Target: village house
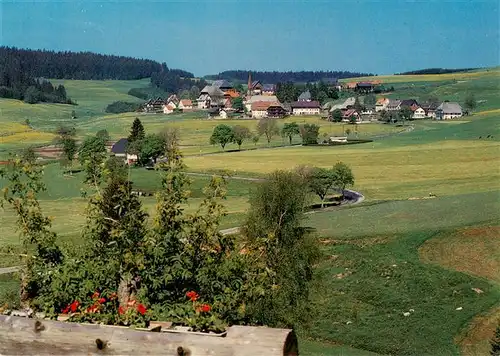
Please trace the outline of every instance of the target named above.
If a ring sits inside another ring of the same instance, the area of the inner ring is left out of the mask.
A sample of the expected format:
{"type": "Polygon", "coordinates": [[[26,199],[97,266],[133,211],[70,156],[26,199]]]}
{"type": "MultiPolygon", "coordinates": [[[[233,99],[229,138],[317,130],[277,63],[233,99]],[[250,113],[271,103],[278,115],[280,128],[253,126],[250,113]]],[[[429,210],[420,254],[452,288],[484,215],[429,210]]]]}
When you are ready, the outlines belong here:
{"type": "Polygon", "coordinates": [[[276,102],[270,104],[267,110],[267,117],[274,118],[282,118],[288,115],[287,111],[280,103],[276,102]]]}
{"type": "Polygon", "coordinates": [[[436,119],[436,110],[438,106],[438,104],[429,102],[425,102],[427,103],[423,103],[421,107],[424,109],[426,116],[427,117],[436,119]]]}
{"type": "Polygon", "coordinates": [[[438,106],[435,113],[436,115],[436,119],[441,120],[453,119],[454,118],[462,117],[463,115],[462,107],[458,103],[454,102],[443,102],[442,104],[438,106]]]}
{"type": "Polygon", "coordinates": [[[179,103],[179,100],[176,94],[173,94],[169,96],[166,101],[167,104],[171,104],[177,107],[179,103]]]}
{"type": "Polygon", "coordinates": [[[220,107],[224,107],[228,101],[225,97],[225,93],[220,89],[216,86],[206,86],[201,90],[200,95],[197,100],[198,108],[203,109],[215,108],[220,107]]]}
{"type": "Polygon", "coordinates": [[[424,109],[421,107],[417,107],[413,112],[412,118],[415,119],[422,119],[426,117],[426,113],[424,109]]]}
{"type": "Polygon", "coordinates": [[[342,112],[342,121],[345,122],[355,122],[357,123],[362,121],[361,118],[360,114],[354,109],[349,109],[342,112]]]}
{"type": "Polygon", "coordinates": [[[292,113],[294,115],[319,115],[320,113],[320,103],[317,101],[298,101],[291,103],[292,113]]]}
{"type": "Polygon", "coordinates": [[[366,93],[370,93],[374,91],[374,85],[370,82],[358,82],[360,83],[356,83],[356,85],[355,89],[357,92],[366,93]]]}
{"type": "Polygon", "coordinates": [[[302,92],[299,96],[297,100],[300,101],[311,101],[311,94],[309,90],[305,90],[307,91],[302,92]]]}
{"type": "Polygon", "coordinates": [[[127,153],[128,139],[126,138],[122,138],[112,145],[111,152],[114,156],[118,157],[123,158],[126,163],[128,164],[132,164],[136,162],[138,158],[138,156],[134,154],[131,154],[127,153]]]}
{"type": "Polygon", "coordinates": [[[167,103],[169,104],[164,104],[163,109],[163,113],[166,114],[170,114],[174,112],[176,108],[176,106],[172,103],[167,103]]]}
{"type": "Polygon", "coordinates": [[[343,89],[349,90],[353,90],[356,89],[358,83],[356,82],[347,82],[349,83],[344,83],[343,85],[343,89]]]}
{"type": "Polygon", "coordinates": [[[389,102],[386,108],[387,111],[399,111],[401,108],[401,100],[395,99],[389,99],[389,102]]]}
{"type": "Polygon", "coordinates": [[[276,90],[276,86],[273,84],[264,84],[262,87],[262,94],[265,95],[275,95],[276,90]]]}
{"type": "Polygon", "coordinates": [[[223,93],[224,91],[224,96],[227,98],[236,98],[240,96],[240,95],[231,83],[230,83],[226,80],[217,80],[213,82],[212,86],[219,88],[223,93]]]}
{"type": "Polygon", "coordinates": [[[405,108],[405,107],[410,109],[413,111],[420,107],[417,101],[413,99],[405,99],[400,101],[400,109],[405,108]]]}
{"type": "Polygon", "coordinates": [[[253,103],[261,101],[263,102],[267,102],[271,103],[275,102],[279,102],[279,101],[276,96],[270,95],[255,95],[250,97],[244,102],[244,104],[246,109],[249,113],[251,111],[251,107],[253,103]]]}
{"type": "Polygon", "coordinates": [[[163,112],[163,108],[165,104],[167,104],[166,100],[163,99],[159,97],[156,99],[151,99],[145,102],[142,107],[142,111],[148,113],[159,113],[163,112]]]}
{"type": "Polygon", "coordinates": [[[178,108],[184,111],[188,111],[193,109],[193,104],[191,100],[189,99],[183,99],[179,101],[178,108]]]}
{"type": "Polygon", "coordinates": [[[381,98],[376,101],[375,111],[378,112],[379,112],[386,109],[388,105],[390,100],[387,98],[381,98]]]}
{"type": "Polygon", "coordinates": [[[253,102],[251,105],[251,114],[252,118],[259,119],[269,116],[267,111],[270,106],[273,102],[263,101],[256,101],[258,102],[253,102]]]}

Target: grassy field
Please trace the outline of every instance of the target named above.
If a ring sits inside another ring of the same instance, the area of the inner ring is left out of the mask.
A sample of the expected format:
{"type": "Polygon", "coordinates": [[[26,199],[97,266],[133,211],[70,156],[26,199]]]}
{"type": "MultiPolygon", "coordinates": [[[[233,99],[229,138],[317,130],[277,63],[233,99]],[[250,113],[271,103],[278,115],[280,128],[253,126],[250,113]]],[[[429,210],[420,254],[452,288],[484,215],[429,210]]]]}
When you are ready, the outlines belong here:
{"type": "MultiPolygon", "coordinates": [[[[343,209],[334,213],[325,212],[308,215],[307,224],[318,229],[325,257],[317,269],[317,284],[313,294],[316,313],[308,330],[308,335],[385,354],[426,354],[441,355],[458,354],[459,346],[455,344],[454,339],[474,316],[500,304],[500,286],[492,281],[456,271],[460,268],[444,268],[421,259],[418,248],[427,241],[433,246],[435,239],[444,234],[453,235],[466,227],[496,223],[500,217],[499,192],[444,197],[431,200],[383,202],[343,209]],[[481,289],[482,293],[478,293],[471,288],[481,289]]],[[[497,234],[495,240],[488,240],[496,249],[484,251],[489,258],[495,259],[494,251],[498,251],[500,241],[497,234]]]]}
{"type": "MultiPolygon", "coordinates": [[[[53,81],[65,85],[69,96],[78,102],[78,106],[47,104],[28,105],[18,101],[0,99],[0,160],[4,159],[8,152],[34,144],[46,144],[53,140],[52,130],[62,123],[75,123],[79,140],[106,128],[114,139],[127,136],[134,117],[139,116],[147,132],[158,132],[167,127],[178,128],[188,170],[194,172],[217,172],[228,169],[234,175],[258,177],[277,169],[291,169],[301,164],[329,167],[339,161],[347,162],[355,172],[355,188],[367,197],[361,205],[308,214],[304,223],[315,228],[324,256],[315,269],[312,323],[298,327],[302,355],[368,355],[383,354],[484,355],[489,345],[487,341],[500,315],[500,239],[498,225],[500,217],[500,98],[498,94],[499,67],[491,70],[441,75],[375,77],[395,86],[396,91],[389,97],[412,97],[422,100],[432,96],[462,102],[467,92],[473,92],[480,103],[474,115],[449,122],[415,121],[405,128],[382,124],[345,125],[329,123],[317,117],[288,118],[283,122],[312,123],[320,125],[320,137],[343,134],[348,127],[352,132],[350,137],[374,138],[374,142],[356,145],[329,147],[288,146],[281,137],[275,137],[269,146],[262,136],[257,144],[246,142],[239,153],[234,145],[227,145],[226,152],[208,143],[213,128],[220,123],[248,126],[255,133],[256,120],[208,120],[203,113],[187,113],[175,115],[104,114],[105,105],[117,100],[138,101],[125,93],[132,87],[148,86],[148,81],[53,81]],[[76,110],[78,119],[71,121],[70,112],[76,110]],[[429,193],[437,194],[437,198],[429,199],[429,193]],[[31,127],[23,123],[29,118],[31,127]]],[[[45,180],[49,189],[39,197],[45,213],[54,218],[53,225],[61,244],[79,244],[84,219],[85,200],[80,197],[82,174],[64,175],[58,164],[46,165],[45,180]]],[[[225,204],[229,213],[222,222],[222,229],[240,225],[247,209],[249,192],[259,183],[232,179],[225,204]]],[[[8,208],[0,213],[0,253],[9,245],[16,253],[20,245],[12,212],[8,208]]],[[[131,179],[138,190],[154,191],[160,188],[159,172],[132,168],[131,179]]],[[[193,212],[202,199],[202,188],[209,178],[192,176],[192,199],[185,211],[193,212]]],[[[0,276],[0,302],[15,296],[18,285],[13,275],[0,276]]],[[[17,257],[0,254],[0,267],[20,264],[17,257]]],[[[154,212],[154,197],[142,198],[145,211],[154,212]]]]}

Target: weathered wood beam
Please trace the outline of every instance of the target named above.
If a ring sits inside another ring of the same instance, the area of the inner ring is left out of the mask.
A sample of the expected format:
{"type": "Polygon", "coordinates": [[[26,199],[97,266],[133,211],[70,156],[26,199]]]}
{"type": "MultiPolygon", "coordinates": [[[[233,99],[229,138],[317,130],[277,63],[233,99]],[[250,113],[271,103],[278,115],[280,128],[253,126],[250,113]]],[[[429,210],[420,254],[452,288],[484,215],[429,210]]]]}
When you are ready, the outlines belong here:
{"type": "Polygon", "coordinates": [[[0,355],[59,355],[63,354],[80,355],[96,355],[100,354],[113,355],[179,355],[206,356],[210,355],[233,356],[265,355],[272,356],[293,356],[298,355],[297,338],[292,330],[261,327],[233,326],[228,328],[227,335],[223,337],[185,333],[157,332],[140,331],[128,328],[88,324],[68,323],[41,319],[39,320],[20,317],[0,315],[0,355]]]}

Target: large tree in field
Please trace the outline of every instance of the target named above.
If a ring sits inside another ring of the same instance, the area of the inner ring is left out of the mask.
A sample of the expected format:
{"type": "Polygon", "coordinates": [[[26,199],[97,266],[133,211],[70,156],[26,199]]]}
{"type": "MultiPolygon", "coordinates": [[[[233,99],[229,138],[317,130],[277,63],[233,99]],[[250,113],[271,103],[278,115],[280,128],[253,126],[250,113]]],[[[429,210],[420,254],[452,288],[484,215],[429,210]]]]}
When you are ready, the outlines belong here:
{"type": "Polygon", "coordinates": [[[342,162],[339,162],[333,166],[333,172],[335,179],[335,187],[341,192],[342,196],[347,186],[351,186],[354,185],[354,176],[350,167],[346,164],[342,162]]]}
{"type": "Polygon", "coordinates": [[[85,178],[85,182],[92,184],[95,186],[99,185],[102,175],[102,169],[101,165],[103,164],[106,157],[106,148],[105,143],[103,139],[98,137],[89,137],[84,141],[80,147],[79,152],[79,160],[81,164],[84,168],[86,174],[85,178]]]}
{"type": "Polygon", "coordinates": [[[342,120],[342,111],[339,109],[335,109],[332,113],[332,121],[337,122],[341,122],[342,120]]]}
{"type": "Polygon", "coordinates": [[[241,125],[237,125],[232,127],[233,133],[233,142],[237,144],[238,145],[238,149],[241,150],[241,146],[244,140],[251,138],[251,133],[248,127],[246,127],[241,125]]]}
{"type": "Polygon", "coordinates": [[[300,133],[304,145],[317,144],[318,137],[319,135],[319,131],[320,127],[318,125],[314,124],[305,124],[300,126],[300,133]]]}
{"type": "Polygon", "coordinates": [[[220,145],[224,151],[226,145],[234,141],[234,134],[233,129],[229,126],[225,124],[218,124],[214,129],[212,134],[210,138],[210,144],[220,144],[220,145]]]}
{"type": "Polygon", "coordinates": [[[332,169],[328,169],[316,167],[309,173],[308,180],[309,186],[312,192],[319,196],[321,200],[321,207],[323,207],[324,201],[330,190],[335,186],[337,177],[336,172],[332,169]]]}
{"type": "Polygon", "coordinates": [[[401,120],[403,125],[405,124],[405,120],[411,120],[411,119],[413,116],[413,111],[408,107],[403,107],[399,112],[399,117],[401,120]]]}
{"type": "Polygon", "coordinates": [[[299,125],[295,122],[291,122],[293,123],[285,123],[281,131],[282,136],[284,137],[288,137],[290,145],[291,143],[292,145],[292,140],[293,136],[301,134],[300,133],[300,129],[299,125]]]}
{"type": "Polygon", "coordinates": [[[232,108],[238,112],[242,112],[244,111],[243,98],[241,97],[235,97],[237,98],[233,98],[231,101],[232,108]]]}
{"type": "Polygon", "coordinates": [[[137,149],[138,157],[138,163],[142,165],[146,165],[151,162],[156,163],[156,161],[161,155],[165,153],[166,145],[165,138],[160,135],[156,134],[150,134],[143,139],[139,141],[135,141],[134,144],[137,143],[138,145],[137,149]]]}
{"type": "Polygon", "coordinates": [[[137,140],[142,140],[145,136],[145,131],[143,126],[142,123],[139,118],[135,118],[132,124],[130,134],[128,137],[128,142],[131,143],[137,140]]]}
{"type": "Polygon", "coordinates": [[[470,112],[472,112],[477,106],[477,102],[473,93],[468,93],[465,99],[464,103],[464,107],[470,112]]]}
{"type": "Polygon", "coordinates": [[[77,144],[75,139],[72,137],[67,136],[69,137],[65,137],[61,138],[60,144],[62,149],[62,157],[63,161],[62,161],[65,165],[67,164],[70,168],[70,173],[71,171],[71,167],[76,154],[78,150],[77,144]]]}
{"type": "Polygon", "coordinates": [[[257,301],[248,305],[249,309],[257,319],[263,321],[264,325],[291,324],[303,315],[309,315],[308,311],[301,308],[308,308],[309,282],[312,277],[312,266],[317,255],[317,248],[307,231],[302,225],[307,195],[306,183],[302,177],[292,172],[278,171],[268,176],[267,180],[260,185],[250,199],[250,207],[243,230],[244,235],[247,242],[246,246],[258,252],[261,260],[261,267],[265,274],[271,276],[268,287],[263,289],[257,301]]]}
{"type": "Polygon", "coordinates": [[[278,125],[276,119],[268,118],[264,118],[260,119],[257,126],[257,130],[260,136],[261,135],[265,135],[267,140],[268,144],[270,144],[272,137],[278,134],[279,130],[278,125]]]}

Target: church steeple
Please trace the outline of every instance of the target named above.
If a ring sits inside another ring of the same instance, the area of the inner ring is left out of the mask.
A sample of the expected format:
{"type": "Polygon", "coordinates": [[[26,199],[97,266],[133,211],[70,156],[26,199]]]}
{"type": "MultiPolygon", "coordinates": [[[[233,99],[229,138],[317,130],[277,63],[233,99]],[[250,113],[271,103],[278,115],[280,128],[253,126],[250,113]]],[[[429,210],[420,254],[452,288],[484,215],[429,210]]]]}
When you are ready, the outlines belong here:
{"type": "Polygon", "coordinates": [[[251,72],[249,72],[248,75],[248,89],[247,94],[250,95],[251,95],[252,85],[251,72]]]}

